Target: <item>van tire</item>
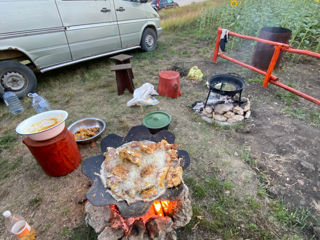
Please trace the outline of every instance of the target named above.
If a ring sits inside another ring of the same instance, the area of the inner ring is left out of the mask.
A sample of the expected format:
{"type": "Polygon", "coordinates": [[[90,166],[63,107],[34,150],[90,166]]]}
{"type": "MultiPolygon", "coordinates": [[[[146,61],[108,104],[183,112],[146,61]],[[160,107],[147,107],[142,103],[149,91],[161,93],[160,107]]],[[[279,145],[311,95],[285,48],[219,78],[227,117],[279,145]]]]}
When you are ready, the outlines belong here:
{"type": "Polygon", "coordinates": [[[157,44],[157,36],[155,32],[152,28],[146,28],[143,33],[142,36],[141,40],[141,44],[140,44],[143,51],[148,52],[152,51],[156,48],[157,44]]]}
{"type": "Polygon", "coordinates": [[[0,96],[3,97],[5,87],[11,89],[9,90],[13,92],[20,98],[26,96],[29,92],[33,92],[36,88],[37,84],[37,80],[35,75],[33,71],[28,67],[22,64],[17,61],[11,60],[6,61],[0,61],[0,96]]]}

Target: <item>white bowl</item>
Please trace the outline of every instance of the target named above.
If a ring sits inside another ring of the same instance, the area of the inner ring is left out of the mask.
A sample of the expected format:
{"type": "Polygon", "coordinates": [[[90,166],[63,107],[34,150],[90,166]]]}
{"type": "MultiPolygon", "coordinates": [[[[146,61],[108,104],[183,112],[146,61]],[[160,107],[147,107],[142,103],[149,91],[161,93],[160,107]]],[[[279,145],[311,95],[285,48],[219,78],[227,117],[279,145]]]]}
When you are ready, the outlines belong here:
{"type": "Polygon", "coordinates": [[[61,110],[51,110],[53,111],[48,111],[37,114],[25,120],[19,124],[16,128],[17,133],[23,136],[27,136],[36,141],[42,141],[50,139],[58,135],[64,130],[65,126],[65,121],[68,116],[68,112],[61,110]]]}

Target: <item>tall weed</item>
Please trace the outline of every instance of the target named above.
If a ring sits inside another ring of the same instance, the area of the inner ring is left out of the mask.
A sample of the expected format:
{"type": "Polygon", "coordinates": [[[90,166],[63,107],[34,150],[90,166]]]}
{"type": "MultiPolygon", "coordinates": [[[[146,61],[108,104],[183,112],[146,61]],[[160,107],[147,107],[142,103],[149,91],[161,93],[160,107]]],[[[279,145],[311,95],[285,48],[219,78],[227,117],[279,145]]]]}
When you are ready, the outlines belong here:
{"type": "MultiPolygon", "coordinates": [[[[291,46],[297,48],[318,51],[320,50],[320,3],[315,1],[307,0],[243,0],[238,6],[232,7],[227,3],[216,8],[208,8],[204,10],[198,20],[198,33],[201,38],[215,38],[217,29],[217,27],[227,28],[232,31],[247,35],[258,36],[260,28],[268,26],[289,28],[292,32],[292,36],[290,42],[291,46]]],[[[243,40],[238,39],[238,42],[243,40]]]]}

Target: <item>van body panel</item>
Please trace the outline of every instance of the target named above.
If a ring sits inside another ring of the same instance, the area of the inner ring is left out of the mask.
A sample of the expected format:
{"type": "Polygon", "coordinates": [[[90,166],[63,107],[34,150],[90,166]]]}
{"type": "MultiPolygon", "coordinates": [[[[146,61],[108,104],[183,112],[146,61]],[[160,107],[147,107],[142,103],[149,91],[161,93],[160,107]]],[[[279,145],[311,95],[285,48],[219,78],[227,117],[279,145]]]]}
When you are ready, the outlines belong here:
{"type": "Polygon", "coordinates": [[[144,26],[146,22],[151,18],[159,17],[157,13],[156,13],[154,9],[150,8],[147,4],[142,4],[138,2],[135,2],[123,0],[113,0],[114,2],[120,33],[121,38],[122,48],[126,48],[134,46],[140,45],[141,36],[140,32],[144,30],[143,26],[144,26]],[[122,11],[117,11],[122,8],[122,11]]]}
{"type": "Polygon", "coordinates": [[[62,21],[66,29],[66,34],[69,44],[73,60],[95,55],[110,51],[121,49],[120,37],[114,9],[113,2],[109,0],[88,1],[74,0],[70,1],[62,0],[56,0],[62,21]],[[107,12],[101,12],[104,8],[107,12]]]}
{"type": "Polygon", "coordinates": [[[17,49],[20,51],[25,53],[36,66],[39,69],[53,64],[65,62],[71,60],[70,52],[62,24],[54,0],[0,0],[0,26],[0,50],[13,49],[17,49]]]}
{"type": "Polygon", "coordinates": [[[65,33],[63,32],[59,32],[43,34],[30,35],[23,37],[0,39],[0,50],[16,49],[20,51],[25,53],[35,65],[39,69],[55,64],[70,61],[71,57],[67,41],[66,40],[65,33]]]}
{"type": "Polygon", "coordinates": [[[62,27],[62,23],[56,8],[55,2],[52,0],[1,0],[0,3],[0,33],[11,32],[23,31],[37,29],[48,29],[58,27],[62,27]]]}

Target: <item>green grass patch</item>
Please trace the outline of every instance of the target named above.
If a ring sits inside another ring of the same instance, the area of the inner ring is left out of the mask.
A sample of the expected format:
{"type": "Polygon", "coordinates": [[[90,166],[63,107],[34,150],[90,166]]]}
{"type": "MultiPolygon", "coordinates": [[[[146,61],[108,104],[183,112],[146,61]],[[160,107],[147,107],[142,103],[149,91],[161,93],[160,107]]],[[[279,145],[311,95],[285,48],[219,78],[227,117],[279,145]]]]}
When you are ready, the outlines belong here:
{"type": "Polygon", "coordinates": [[[196,183],[195,179],[187,178],[186,182],[190,186],[192,197],[198,201],[199,189],[206,191],[206,197],[201,199],[201,204],[197,203],[193,203],[193,217],[189,224],[183,229],[182,236],[187,236],[189,232],[198,229],[204,232],[208,237],[219,236],[223,236],[224,239],[237,239],[241,238],[262,239],[275,239],[273,234],[267,226],[269,224],[267,218],[262,213],[261,209],[262,207],[258,200],[251,198],[240,200],[234,192],[233,194],[233,184],[228,181],[221,181],[211,174],[210,176],[205,176],[200,183],[196,183]]]}
{"type": "Polygon", "coordinates": [[[2,137],[0,137],[0,153],[5,150],[11,151],[12,150],[14,145],[13,143],[16,142],[17,138],[17,135],[15,134],[6,134],[6,136],[2,137]]]}
{"type": "Polygon", "coordinates": [[[288,210],[283,203],[276,201],[270,201],[270,207],[274,215],[277,219],[280,222],[290,227],[297,227],[303,232],[307,234],[312,238],[309,239],[315,239],[314,228],[316,226],[319,224],[319,220],[307,209],[306,209],[291,211],[288,210]]]}
{"type": "Polygon", "coordinates": [[[30,199],[28,203],[30,205],[28,206],[35,207],[41,204],[42,200],[42,197],[41,196],[37,196],[34,198],[30,199]]]}
{"type": "Polygon", "coordinates": [[[22,159],[22,157],[18,157],[18,158],[12,161],[13,160],[3,159],[0,155],[0,180],[2,180],[8,178],[12,173],[12,172],[20,166],[22,159]]]}
{"type": "Polygon", "coordinates": [[[252,83],[263,83],[264,79],[262,78],[251,78],[247,80],[247,82],[252,83]]]}
{"type": "Polygon", "coordinates": [[[94,230],[94,229],[90,227],[87,227],[84,225],[71,230],[72,231],[68,234],[64,234],[66,235],[70,235],[69,240],[95,240],[97,239],[97,235],[94,230]]]}

